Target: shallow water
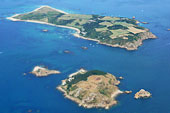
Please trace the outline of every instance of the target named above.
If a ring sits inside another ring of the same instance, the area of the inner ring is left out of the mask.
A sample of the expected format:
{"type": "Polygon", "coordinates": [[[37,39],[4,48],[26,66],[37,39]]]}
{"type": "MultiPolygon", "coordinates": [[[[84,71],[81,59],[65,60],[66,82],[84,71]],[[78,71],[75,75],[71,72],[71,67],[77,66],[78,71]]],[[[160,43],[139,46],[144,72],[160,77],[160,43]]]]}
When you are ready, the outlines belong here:
{"type": "Polygon", "coordinates": [[[40,113],[119,113],[169,113],[170,111],[169,103],[170,99],[169,85],[170,77],[170,32],[166,31],[166,29],[170,28],[170,17],[169,8],[170,0],[109,0],[41,0],[2,0],[0,6],[0,51],[4,53],[0,55],[0,113],[26,113],[30,109],[35,113],[40,110],[40,113]],[[28,12],[42,5],[49,5],[58,9],[60,9],[70,13],[89,14],[96,14],[112,16],[130,17],[135,16],[139,20],[149,22],[150,24],[141,26],[149,28],[153,33],[159,37],[158,39],[144,41],[143,45],[136,51],[127,51],[123,49],[109,47],[97,44],[96,42],[89,41],[77,38],[72,35],[75,31],[64,28],[59,28],[51,26],[32,23],[20,22],[12,22],[5,19],[5,18],[14,14],[15,13],[21,13],[28,12]],[[129,95],[121,95],[117,98],[119,102],[118,105],[108,110],[100,109],[85,109],[79,106],[75,103],[63,97],[62,93],[55,89],[57,85],[71,73],[79,69],[81,66],[89,70],[93,69],[97,69],[112,73],[117,76],[123,76],[125,79],[121,82],[120,89],[123,90],[133,90],[133,94],[129,95]],[[52,69],[58,69],[63,73],[59,75],[53,75],[43,78],[36,78],[32,75],[23,76],[23,73],[31,71],[34,66],[42,64],[45,65],[52,69]],[[152,98],[145,100],[135,100],[132,95],[141,88],[148,90],[153,94],[152,98]],[[63,54],[64,49],[72,51],[72,54],[63,54]],[[82,50],[80,46],[87,46],[89,50],[82,50]],[[40,30],[49,28],[49,32],[45,33],[40,30]]]}

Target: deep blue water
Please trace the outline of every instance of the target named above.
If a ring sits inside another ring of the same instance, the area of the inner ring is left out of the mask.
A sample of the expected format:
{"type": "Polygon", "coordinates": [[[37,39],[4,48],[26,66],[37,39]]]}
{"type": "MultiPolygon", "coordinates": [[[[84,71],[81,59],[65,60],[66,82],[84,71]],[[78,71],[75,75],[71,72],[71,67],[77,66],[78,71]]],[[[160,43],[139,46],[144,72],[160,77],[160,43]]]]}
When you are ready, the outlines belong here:
{"type": "Polygon", "coordinates": [[[27,113],[28,109],[33,109],[32,113],[37,113],[38,111],[41,113],[170,113],[170,66],[170,32],[166,31],[166,29],[170,28],[170,0],[1,0],[0,9],[0,113],[27,113]],[[123,49],[109,47],[97,44],[94,42],[76,38],[71,34],[76,31],[63,28],[60,28],[32,23],[20,22],[12,22],[5,19],[5,18],[14,14],[15,13],[21,13],[28,12],[42,5],[49,5],[58,9],[60,9],[70,13],[89,14],[96,14],[112,16],[130,17],[136,16],[138,20],[150,22],[150,24],[142,26],[149,28],[153,33],[160,38],[153,40],[146,40],[143,45],[136,51],[127,51],[123,49]],[[119,102],[118,106],[113,107],[109,110],[99,109],[85,109],[79,106],[75,103],[63,97],[62,93],[55,89],[57,85],[71,73],[77,71],[81,66],[89,70],[93,69],[97,69],[112,73],[117,76],[123,76],[125,79],[121,82],[120,89],[123,90],[133,90],[133,93],[129,95],[121,95],[117,98],[119,102]],[[43,78],[37,78],[32,75],[23,76],[23,72],[30,72],[35,65],[39,65],[42,64],[52,69],[58,69],[63,73],[59,75],[53,75],[43,78]],[[149,91],[153,94],[152,98],[145,100],[136,100],[132,97],[139,89],[143,88],[149,91]],[[68,50],[72,51],[72,54],[64,54],[62,50],[68,50]],[[89,49],[85,51],[81,49],[81,46],[87,46],[89,49]],[[42,29],[49,29],[48,33],[41,32],[42,29]]]}

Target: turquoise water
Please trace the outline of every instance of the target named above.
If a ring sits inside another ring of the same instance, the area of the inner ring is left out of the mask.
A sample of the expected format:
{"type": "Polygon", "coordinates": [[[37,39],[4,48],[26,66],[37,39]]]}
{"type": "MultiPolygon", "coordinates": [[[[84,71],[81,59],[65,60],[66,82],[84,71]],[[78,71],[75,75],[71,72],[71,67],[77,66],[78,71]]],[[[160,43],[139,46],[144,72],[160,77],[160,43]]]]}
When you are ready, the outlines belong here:
{"type": "Polygon", "coordinates": [[[20,0],[1,0],[0,9],[0,113],[27,113],[30,108],[33,113],[41,112],[39,113],[170,113],[170,109],[169,105],[170,99],[170,89],[169,85],[170,77],[170,32],[166,31],[166,29],[170,28],[170,0],[89,0],[20,0]],[[12,22],[5,19],[5,18],[14,14],[15,13],[21,13],[28,12],[42,5],[49,5],[58,9],[60,9],[70,13],[89,14],[98,14],[103,15],[128,17],[130,18],[135,15],[138,20],[150,22],[150,24],[141,26],[149,28],[153,33],[159,37],[158,39],[144,41],[144,45],[140,47],[138,51],[128,51],[118,48],[113,48],[98,44],[94,42],[76,38],[71,34],[76,31],[63,28],[60,28],[32,23],[20,22],[12,22]],[[62,93],[55,89],[57,85],[71,73],[77,71],[81,66],[89,70],[93,69],[97,69],[112,73],[117,76],[123,76],[125,79],[121,82],[120,89],[125,90],[133,90],[133,93],[129,95],[121,95],[117,98],[119,102],[118,105],[108,110],[100,109],[85,109],[79,106],[75,103],[63,97],[62,93]],[[53,75],[43,78],[37,78],[32,75],[23,76],[23,72],[30,72],[35,65],[39,65],[41,64],[45,65],[52,69],[58,69],[63,73],[59,75],[53,75]],[[145,100],[137,100],[133,99],[134,94],[141,88],[148,90],[153,94],[152,98],[145,100]],[[64,49],[72,51],[72,54],[63,54],[64,49]],[[87,46],[89,50],[82,50],[80,46],[87,46]],[[49,29],[48,33],[41,32],[42,29],[49,29]]]}

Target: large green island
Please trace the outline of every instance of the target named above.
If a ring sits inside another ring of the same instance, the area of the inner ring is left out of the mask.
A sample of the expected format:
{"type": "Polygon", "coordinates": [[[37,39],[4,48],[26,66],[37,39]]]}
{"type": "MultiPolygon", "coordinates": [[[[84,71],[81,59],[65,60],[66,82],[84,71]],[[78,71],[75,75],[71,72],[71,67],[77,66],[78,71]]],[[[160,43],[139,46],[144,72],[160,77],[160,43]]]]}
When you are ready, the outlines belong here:
{"type": "Polygon", "coordinates": [[[121,91],[120,91],[117,85],[121,84],[120,83],[120,81],[116,79],[116,78],[114,75],[97,70],[93,70],[89,71],[82,69],[80,69],[80,70],[70,75],[69,76],[67,79],[63,80],[61,85],[56,88],[58,89],[64,93],[65,97],[79,104],[79,106],[82,106],[86,108],[103,108],[108,109],[112,106],[117,104],[117,102],[115,98],[120,94],[125,93],[121,91]]]}
{"type": "Polygon", "coordinates": [[[74,29],[77,31],[74,35],[77,37],[89,40],[97,41],[98,43],[114,47],[118,47],[127,49],[128,50],[135,50],[141,45],[143,40],[151,38],[155,38],[157,37],[153,34],[147,29],[138,25],[139,21],[132,19],[121,17],[102,16],[96,15],[91,15],[73,14],[69,14],[63,11],[52,8],[48,6],[43,6],[31,12],[23,14],[17,14],[13,16],[8,18],[9,19],[15,21],[23,21],[39,23],[53,25],[60,27],[64,27],[72,29],[74,29]]]}

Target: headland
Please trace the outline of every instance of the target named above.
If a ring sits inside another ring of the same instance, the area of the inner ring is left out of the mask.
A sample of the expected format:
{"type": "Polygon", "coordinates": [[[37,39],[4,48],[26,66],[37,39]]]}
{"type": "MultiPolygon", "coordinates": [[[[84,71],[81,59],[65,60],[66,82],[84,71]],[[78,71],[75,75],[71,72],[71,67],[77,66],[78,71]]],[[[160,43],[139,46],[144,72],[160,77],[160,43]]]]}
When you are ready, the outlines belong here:
{"type": "Polygon", "coordinates": [[[17,14],[11,17],[6,18],[13,21],[21,21],[37,23],[50,25],[60,27],[62,27],[75,30],[78,31],[73,35],[75,36],[83,39],[95,41],[101,44],[107,45],[107,46],[124,48],[128,50],[137,50],[140,45],[141,47],[143,40],[145,40],[151,38],[157,38],[156,36],[149,31],[149,29],[142,27],[138,25],[138,21],[134,19],[131,19],[123,17],[99,16],[101,15],[89,15],[73,14],[69,14],[63,11],[47,6],[41,6],[41,7],[34,10],[34,11],[22,14],[17,14]]]}

